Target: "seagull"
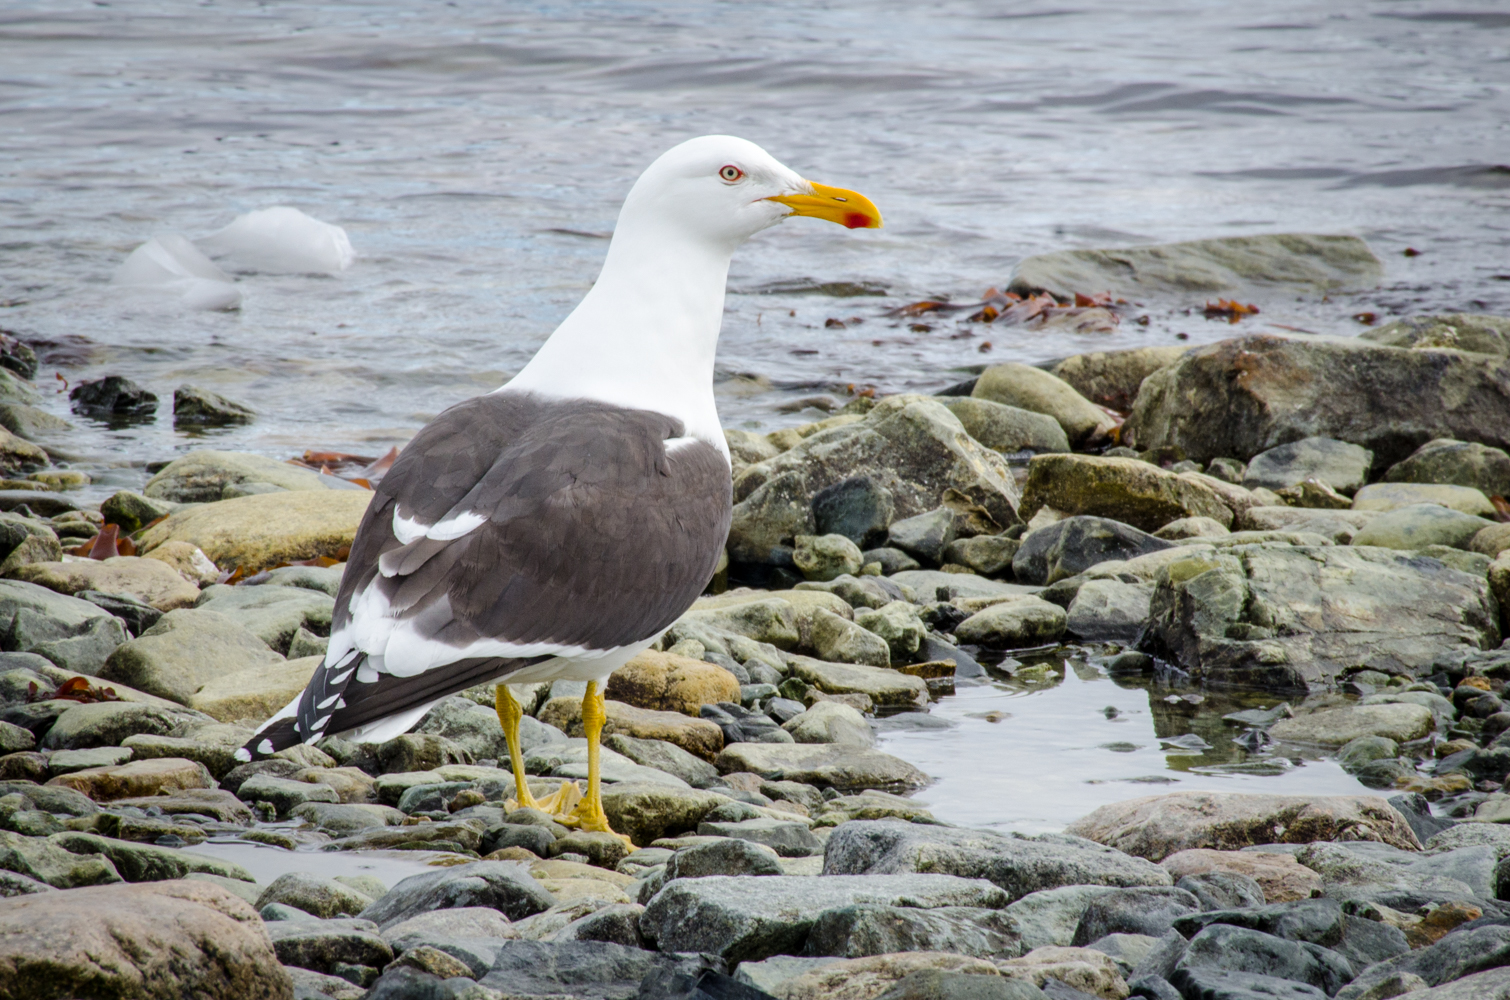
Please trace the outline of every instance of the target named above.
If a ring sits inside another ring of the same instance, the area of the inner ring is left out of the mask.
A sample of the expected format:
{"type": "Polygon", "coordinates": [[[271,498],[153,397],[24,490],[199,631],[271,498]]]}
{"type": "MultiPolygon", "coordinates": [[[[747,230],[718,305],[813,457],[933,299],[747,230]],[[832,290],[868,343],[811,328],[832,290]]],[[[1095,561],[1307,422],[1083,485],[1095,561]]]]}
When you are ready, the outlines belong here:
{"type": "Polygon", "coordinates": [[[874,203],[856,192],[809,182],[749,140],[715,135],[688,140],[662,154],[638,178],[624,201],[599,278],[516,377],[494,391],[450,407],[419,431],[381,480],[356,534],[336,600],[328,651],[301,694],[266,722],[236,756],[246,762],[330,735],[377,743],[409,731],[439,699],[496,680],[496,711],[507,739],[518,807],[544,808],[575,828],[612,833],[600,796],[599,744],[607,712],[602,689],[608,675],[655,642],[702,593],[716,570],[731,520],[731,464],[714,401],[713,372],[731,255],[750,237],[792,216],[809,216],[855,229],[883,225],[874,203]],[[581,723],[588,742],[588,787],[585,795],[570,781],[542,801],[530,793],[520,743],[520,686],[559,679],[586,681],[581,723]]]}

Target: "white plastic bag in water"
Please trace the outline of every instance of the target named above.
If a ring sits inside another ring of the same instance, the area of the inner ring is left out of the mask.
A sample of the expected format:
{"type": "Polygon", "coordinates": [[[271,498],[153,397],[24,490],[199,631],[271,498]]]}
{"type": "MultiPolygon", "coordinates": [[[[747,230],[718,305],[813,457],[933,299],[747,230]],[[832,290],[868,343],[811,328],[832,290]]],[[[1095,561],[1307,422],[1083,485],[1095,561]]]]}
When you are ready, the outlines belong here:
{"type": "Polygon", "coordinates": [[[348,268],[355,258],[347,233],[341,227],[318,220],[293,207],[278,206],[247,213],[237,217],[230,225],[199,241],[198,245],[212,256],[226,258],[233,267],[268,273],[337,273],[348,268]]]}
{"type": "Polygon", "coordinates": [[[132,252],[116,270],[111,284],[154,290],[179,297],[192,308],[215,310],[237,309],[241,303],[241,293],[229,276],[222,271],[187,238],[178,234],[166,234],[152,238],[132,252]]]}

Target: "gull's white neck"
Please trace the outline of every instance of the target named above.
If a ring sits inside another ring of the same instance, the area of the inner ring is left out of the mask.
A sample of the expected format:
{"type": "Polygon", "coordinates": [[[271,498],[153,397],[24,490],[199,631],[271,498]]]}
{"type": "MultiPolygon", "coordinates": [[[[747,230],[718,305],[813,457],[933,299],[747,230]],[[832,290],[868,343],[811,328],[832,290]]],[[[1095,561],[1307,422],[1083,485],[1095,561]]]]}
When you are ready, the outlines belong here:
{"type": "Polygon", "coordinates": [[[621,218],[598,280],[575,310],[561,323],[525,368],[499,391],[527,391],[558,398],[584,398],[665,413],[683,421],[687,432],[728,453],[713,399],[713,369],[732,247],[716,246],[643,218],[630,220],[621,218]]]}

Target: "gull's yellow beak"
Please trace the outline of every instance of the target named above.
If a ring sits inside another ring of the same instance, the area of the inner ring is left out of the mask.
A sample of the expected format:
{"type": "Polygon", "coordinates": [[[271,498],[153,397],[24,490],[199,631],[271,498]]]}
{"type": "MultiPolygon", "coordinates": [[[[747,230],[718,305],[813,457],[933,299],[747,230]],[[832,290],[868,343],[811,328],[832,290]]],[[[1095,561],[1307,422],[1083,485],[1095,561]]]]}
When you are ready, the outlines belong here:
{"type": "Polygon", "coordinates": [[[775,196],[766,199],[791,207],[795,215],[816,217],[851,228],[880,228],[883,224],[879,211],[869,199],[859,193],[846,189],[808,182],[812,193],[775,196]]]}

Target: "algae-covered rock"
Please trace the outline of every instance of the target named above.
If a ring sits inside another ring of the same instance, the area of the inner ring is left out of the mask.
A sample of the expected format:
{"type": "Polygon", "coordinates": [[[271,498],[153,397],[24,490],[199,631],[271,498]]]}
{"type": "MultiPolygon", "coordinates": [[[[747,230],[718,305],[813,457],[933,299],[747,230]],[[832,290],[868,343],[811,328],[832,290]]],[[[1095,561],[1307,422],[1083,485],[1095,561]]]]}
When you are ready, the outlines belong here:
{"type": "Polygon", "coordinates": [[[702,705],[739,701],[739,683],[731,673],[716,665],[674,654],[648,650],[639,654],[610,676],[605,692],[606,697],[643,709],[677,712],[696,718],[702,705]]]}
{"type": "Polygon", "coordinates": [[[1386,471],[1384,479],[1391,482],[1428,483],[1447,484],[1473,488],[1488,496],[1510,494],[1510,455],[1503,450],[1476,443],[1446,439],[1435,439],[1422,445],[1409,456],[1386,471]]]}
{"type": "Polygon", "coordinates": [[[1248,464],[1243,477],[1243,485],[1248,488],[1263,487],[1276,491],[1295,486],[1309,479],[1318,479],[1339,493],[1353,495],[1367,481],[1373,458],[1372,452],[1356,445],[1326,437],[1310,437],[1271,448],[1254,456],[1248,464]]]}
{"type": "Polygon", "coordinates": [[[1110,518],[1152,533],[1173,520],[1191,517],[1209,517],[1228,527],[1233,523],[1233,512],[1211,488],[1137,459],[1076,455],[1042,455],[1030,460],[1028,480],[1024,487],[1021,515],[1029,519],[1045,506],[1069,515],[1084,515],[1110,518]]]}
{"type": "Polygon", "coordinates": [[[81,560],[66,562],[38,562],[19,567],[11,573],[12,578],[24,580],[70,596],[86,591],[128,595],[161,611],[192,606],[199,597],[199,589],[162,561],[131,556],[116,556],[103,560],[81,560]]]}
{"type": "Polygon", "coordinates": [[[188,706],[204,686],[246,670],[283,662],[265,643],[234,620],[213,611],[194,609],[172,610],[155,625],[113,651],[98,675],[188,706]]]}
{"type": "Polygon", "coordinates": [[[1055,365],[1052,372],[1093,403],[1121,412],[1130,411],[1144,378],[1178,360],[1189,348],[1182,345],[1163,347],[1146,347],[1075,355],[1055,365]]]}
{"type": "Polygon", "coordinates": [[[1199,553],[1171,562],[1160,571],[1151,606],[1152,615],[1143,645],[1211,684],[1232,684],[1302,690],[1334,681],[1341,671],[1363,665],[1390,673],[1412,674],[1449,650],[1473,651],[1498,645],[1499,633],[1488,582],[1435,561],[1381,548],[1329,546],[1303,547],[1243,546],[1221,552],[1199,553]]]}

